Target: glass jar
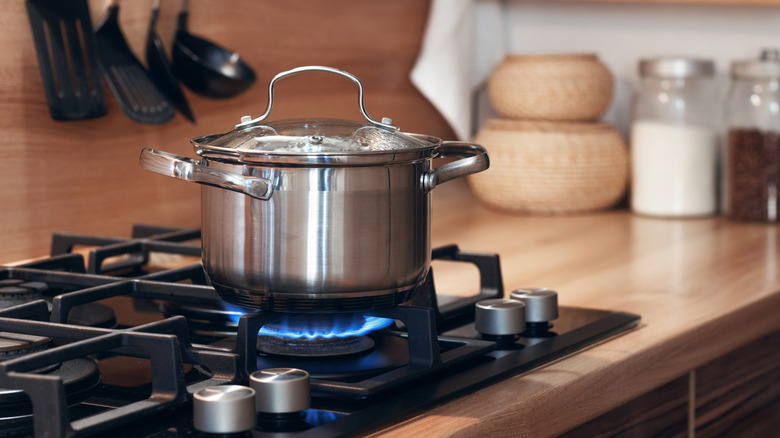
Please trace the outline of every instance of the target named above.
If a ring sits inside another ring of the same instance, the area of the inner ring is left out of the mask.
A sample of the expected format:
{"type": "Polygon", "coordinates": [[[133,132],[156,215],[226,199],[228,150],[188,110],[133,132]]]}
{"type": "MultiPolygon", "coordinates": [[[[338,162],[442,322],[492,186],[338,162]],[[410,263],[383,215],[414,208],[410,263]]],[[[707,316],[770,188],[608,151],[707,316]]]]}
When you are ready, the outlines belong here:
{"type": "Polygon", "coordinates": [[[714,125],[717,112],[713,61],[688,58],[658,58],[643,60],[639,62],[640,83],[635,97],[631,130],[631,153],[632,168],[631,207],[637,214],[672,217],[713,215],[717,210],[717,178],[718,156],[717,135],[714,125]]]}
{"type": "Polygon", "coordinates": [[[724,182],[726,215],[733,219],[778,222],[778,187],[780,183],[780,57],[777,49],[764,50],[759,59],[732,62],[732,82],[726,104],[726,121],[727,125],[724,182]]]}

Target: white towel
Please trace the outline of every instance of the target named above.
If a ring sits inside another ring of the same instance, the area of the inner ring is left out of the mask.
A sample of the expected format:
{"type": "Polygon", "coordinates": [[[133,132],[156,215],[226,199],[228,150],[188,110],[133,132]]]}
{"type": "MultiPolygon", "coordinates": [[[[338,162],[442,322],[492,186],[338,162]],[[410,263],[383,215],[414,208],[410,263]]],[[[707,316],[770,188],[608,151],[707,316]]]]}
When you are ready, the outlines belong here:
{"type": "Polygon", "coordinates": [[[411,81],[439,111],[451,126],[459,140],[468,140],[472,134],[474,90],[485,81],[494,68],[505,56],[505,39],[501,0],[433,0],[431,7],[421,53],[411,73],[411,81]]]}

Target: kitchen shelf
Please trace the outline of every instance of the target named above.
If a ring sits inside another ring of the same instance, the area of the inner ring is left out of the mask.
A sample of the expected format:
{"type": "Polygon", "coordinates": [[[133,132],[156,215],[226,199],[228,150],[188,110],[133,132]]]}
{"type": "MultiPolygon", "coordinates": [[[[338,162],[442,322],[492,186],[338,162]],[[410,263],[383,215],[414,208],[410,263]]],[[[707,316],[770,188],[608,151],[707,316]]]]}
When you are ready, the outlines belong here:
{"type": "Polygon", "coordinates": [[[780,0],[550,0],[551,2],[568,3],[616,3],[625,4],[651,4],[684,5],[697,5],[710,6],[715,5],[738,6],[773,6],[780,5],[780,0]]]}

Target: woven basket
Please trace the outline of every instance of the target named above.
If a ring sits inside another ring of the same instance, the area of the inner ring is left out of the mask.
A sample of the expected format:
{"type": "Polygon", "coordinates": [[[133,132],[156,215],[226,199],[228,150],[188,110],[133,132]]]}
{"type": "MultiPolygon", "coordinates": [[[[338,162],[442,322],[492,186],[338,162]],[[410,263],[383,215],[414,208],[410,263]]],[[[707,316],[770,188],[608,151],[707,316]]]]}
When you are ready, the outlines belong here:
{"type": "Polygon", "coordinates": [[[494,119],[488,121],[476,136],[475,141],[487,148],[490,159],[490,168],[486,171],[468,177],[468,181],[478,199],[489,206],[503,211],[552,214],[581,212],[609,208],[621,199],[627,188],[629,176],[629,157],[627,147],[621,135],[608,125],[599,124],[520,121],[516,120],[494,119]]]}
{"type": "Polygon", "coordinates": [[[610,104],[613,94],[613,77],[608,68],[593,54],[571,55],[519,55],[507,57],[492,73],[488,83],[489,96],[496,112],[503,118],[558,121],[592,121],[601,117],[610,104]]]}

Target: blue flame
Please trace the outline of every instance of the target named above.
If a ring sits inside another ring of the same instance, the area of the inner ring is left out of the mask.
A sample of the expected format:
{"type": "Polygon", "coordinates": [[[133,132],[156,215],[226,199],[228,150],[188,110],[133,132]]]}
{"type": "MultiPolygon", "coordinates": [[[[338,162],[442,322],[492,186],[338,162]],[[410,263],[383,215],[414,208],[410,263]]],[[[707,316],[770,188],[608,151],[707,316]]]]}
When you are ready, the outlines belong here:
{"type": "Polygon", "coordinates": [[[259,335],[283,337],[294,339],[300,339],[305,338],[310,340],[319,339],[327,339],[360,336],[389,326],[394,320],[385,318],[366,316],[359,325],[342,327],[324,327],[320,328],[314,327],[292,327],[283,322],[278,327],[274,326],[265,326],[260,329],[259,335]]]}
{"type": "Polygon", "coordinates": [[[347,414],[333,412],[329,411],[321,411],[312,409],[308,409],[304,411],[305,415],[304,421],[312,427],[316,427],[321,425],[326,424],[346,415],[347,414]]]}
{"type": "MultiPolygon", "coordinates": [[[[284,315],[282,320],[262,327],[259,331],[259,335],[311,340],[323,338],[327,339],[360,336],[385,328],[393,323],[393,319],[369,316],[358,316],[347,314],[291,314],[284,315]]],[[[244,314],[253,312],[257,310],[236,306],[229,303],[223,303],[225,312],[232,322],[238,325],[239,320],[244,314]]]]}
{"type": "Polygon", "coordinates": [[[222,306],[225,311],[226,316],[237,326],[241,317],[246,314],[254,312],[255,310],[234,305],[223,301],[222,306]]]}

